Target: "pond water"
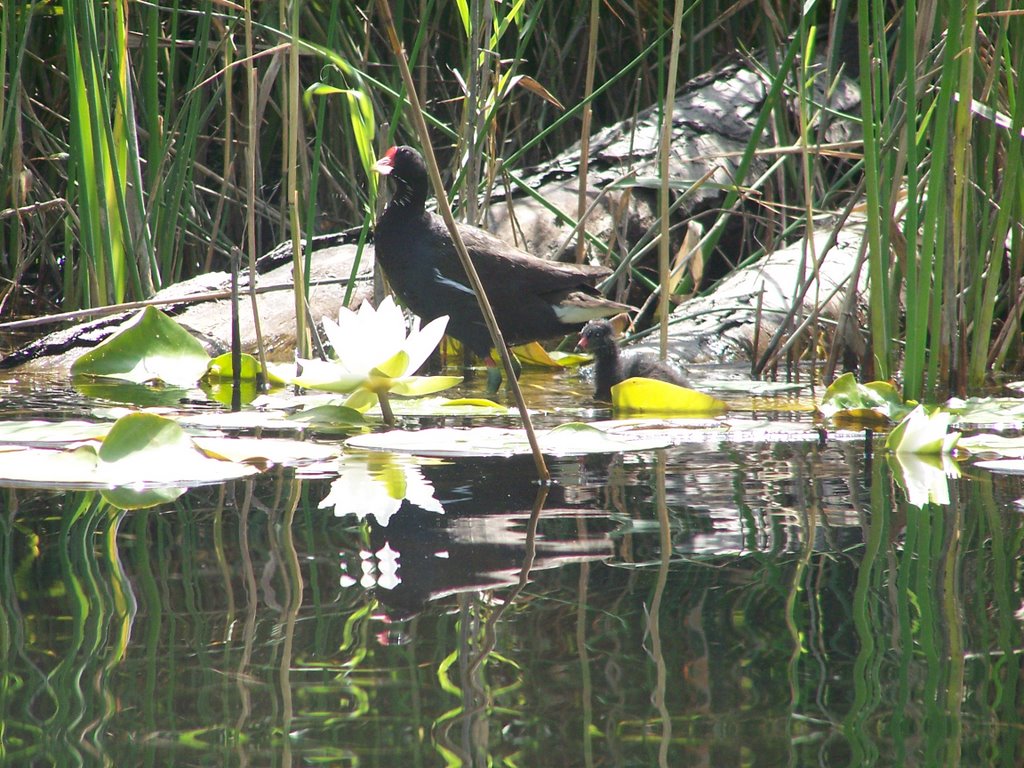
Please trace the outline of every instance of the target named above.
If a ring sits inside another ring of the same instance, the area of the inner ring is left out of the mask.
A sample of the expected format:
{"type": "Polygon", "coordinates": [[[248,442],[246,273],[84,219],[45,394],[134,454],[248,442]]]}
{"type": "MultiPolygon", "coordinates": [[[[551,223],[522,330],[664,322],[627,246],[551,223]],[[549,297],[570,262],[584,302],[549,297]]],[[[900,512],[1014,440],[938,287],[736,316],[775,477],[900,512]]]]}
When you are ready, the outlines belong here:
{"type": "MultiPolygon", "coordinates": [[[[775,439],[769,429],[656,450],[549,460],[554,483],[538,486],[531,458],[393,461],[407,496],[399,505],[373,504],[329,474],[278,469],[250,479],[192,489],[172,502],[146,510],[118,510],[96,492],[0,487],[0,765],[733,766],[968,765],[1019,766],[1024,758],[1021,651],[1022,482],[968,466],[948,484],[948,503],[910,503],[876,437],[817,432],[803,400],[732,398],[731,417],[807,426],[808,439],[775,439]]],[[[0,419],[80,415],[96,403],[71,391],[10,381],[0,383],[0,419]]],[[[587,385],[566,375],[528,374],[523,385],[542,425],[609,414],[581,409],[587,385]]]]}

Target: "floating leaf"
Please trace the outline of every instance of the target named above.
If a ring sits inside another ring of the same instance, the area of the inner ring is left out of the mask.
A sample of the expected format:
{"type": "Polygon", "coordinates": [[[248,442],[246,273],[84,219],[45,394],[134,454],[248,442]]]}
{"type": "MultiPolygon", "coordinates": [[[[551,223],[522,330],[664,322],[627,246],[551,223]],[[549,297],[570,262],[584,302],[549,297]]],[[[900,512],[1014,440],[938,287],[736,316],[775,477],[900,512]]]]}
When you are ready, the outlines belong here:
{"type": "Polygon", "coordinates": [[[21,421],[0,422],[0,443],[27,446],[52,446],[92,440],[102,440],[111,428],[111,423],[96,423],[81,421],[52,422],[39,420],[21,421]]]}
{"type": "Polygon", "coordinates": [[[137,383],[117,378],[105,377],[77,376],[73,382],[74,389],[86,398],[124,403],[143,408],[153,408],[160,407],[173,408],[179,405],[182,400],[191,396],[202,399],[203,391],[191,387],[171,386],[162,381],[157,380],[146,383],[137,383]]]}
{"type": "Polygon", "coordinates": [[[194,437],[194,443],[208,455],[235,462],[249,464],[264,469],[271,465],[298,467],[330,460],[338,456],[338,446],[331,444],[316,443],[311,441],[275,438],[204,437],[194,437]]]}
{"type": "Polygon", "coordinates": [[[459,376],[416,376],[394,381],[390,389],[390,393],[399,397],[420,397],[448,389],[461,383],[463,379],[459,376]]]}
{"type": "Polygon", "coordinates": [[[199,342],[175,321],[154,307],[148,307],[138,313],[129,325],[77,359],[71,366],[71,373],[76,376],[95,376],[114,377],[137,383],[158,380],[171,385],[194,386],[205,372],[209,357],[199,342]]]}
{"type": "Polygon", "coordinates": [[[304,409],[288,416],[288,420],[317,427],[332,427],[365,425],[367,421],[360,411],[343,405],[333,404],[324,404],[304,409]]]}
{"type": "Polygon", "coordinates": [[[121,418],[111,427],[98,448],[92,443],[64,450],[53,448],[10,448],[0,451],[0,478],[56,487],[106,487],[154,485],[185,486],[236,478],[255,473],[258,469],[248,465],[212,458],[195,443],[178,424],[169,419],[149,413],[132,413],[121,418]]]}
{"type": "MultiPolygon", "coordinates": [[[[210,360],[204,378],[211,380],[232,379],[234,370],[232,353],[228,352],[210,360]]],[[[240,357],[240,380],[255,381],[261,374],[260,363],[254,356],[242,353],[240,357]]]]}
{"type": "Polygon", "coordinates": [[[1010,437],[986,432],[961,437],[956,446],[958,451],[962,449],[974,455],[992,455],[1007,458],[1024,458],[1024,436],[1010,437]]]}
{"type": "Polygon", "coordinates": [[[186,492],[187,488],[170,486],[144,488],[140,489],[127,487],[104,488],[100,490],[101,496],[112,505],[121,509],[130,510],[144,509],[172,502],[186,492]]]}
{"type": "Polygon", "coordinates": [[[572,352],[563,352],[555,350],[548,351],[536,341],[528,344],[514,346],[511,350],[521,364],[545,368],[563,368],[577,366],[591,361],[591,356],[572,352]]]}
{"type": "Polygon", "coordinates": [[[973,464],[973,466],[990,471],[1002,474],[1024,474],[1024,459],[998,459],[979,461],[973,464]]]}
{"type": "Polygon", "coordinates": [[[614,385],[611,389],[613,409],[617,412],[673,414],[710,414],[721,413],[727,410],[727,404],[707,394],[688,388],[657,380],[638,377],[634,377],[614,385]]]}
{"type": "Polygon", "coordinates": [[[858,383],[852,373],[845,373],[836,379],[827,389],[818,410],[827,418],[841,414],[846,418],[866,421],[872,424],[881,424],[901,420],[913,407],[905,402],[890,382],[877,381],[864,384],[858,383]]]}
{"type": "MultiPolygon", "coordinates": [[[[504,457],[531,453],[531,448],[524,430],[494,427],[476,427],[472,428],[436,428],[413,431],[393,431],[355,436],[346,441],[346,447],[365,450],[392,451],[427,456],[448,457],[461,456],[504,457]]],[[[554,455],[579,455],[644,450],[667,446],[667,441],[662,438],[643,435],[619,435],[605,432],[584,423],[536,433],[542,452],[554,455]]]]}
{"type": "Polygon", "coordinates": [[[985,398],[970,398],[966,400],[952,398],[943,406],[956,416],[956,425],[961,428],[972,427],[993,427],[1006,430],[1019,430],[1024,428],[1024,399],[1009,397],[989,397],[985,398]]]}

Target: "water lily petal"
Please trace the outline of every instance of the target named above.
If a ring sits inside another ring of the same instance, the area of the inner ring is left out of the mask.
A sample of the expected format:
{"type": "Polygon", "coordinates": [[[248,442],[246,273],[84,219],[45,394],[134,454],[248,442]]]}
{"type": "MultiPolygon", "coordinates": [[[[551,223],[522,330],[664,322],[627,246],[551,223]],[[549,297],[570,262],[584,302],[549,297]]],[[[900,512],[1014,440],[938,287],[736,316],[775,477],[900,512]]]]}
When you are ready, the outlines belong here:
{"type": "Polygon", "coordinates": [[[371,374],[377,376],[377,375],[391,379],[402,376],[406,373],[409,363],[409,355],[404,350],[400,350],[391,357],[377,364],[374,368],[371,374]]]}
{"type": "Polygon", "coordinates": [[[408,376],[393,382],[390,391],[394,395],[402,397],[417,397],[434,393],[458,385],[462,380],[461,376],[408,376]]]}
{"type": "Polygon", "coordinates": [[[378,399],[376,393],[367,389],[358,389],[345,401],[344,405],[360,412],[364,412],[376,404],[378,399]]]}
{"type": "Polygon", "coordinates": [[[317,360],[298,359],[297,363],[303,372],[291,379],[292,382],[306,388],[341,393],[347,393],[357,389],[367,381],[367,375],[349,372],[346,367],[336,363],[317,360]]]}
{"type": "Polygon", "coordinates": [[[433,320],[421,329],[414,327],[404,347],[410,357],[407,369],[403,373],[413,374],[420,368],[440,342],[449,320],[449,316],[445,315],[433,320]]]}
{"type": "Polygon", "coordinates": [[[343,307],[337,323],[327,317],[322,318],[323,329],[332,349],[335,362],[353,372],[363,372],[368,370],[367,353],[359,342],[359,334],[355,327],[355,314],[343,307]]]}

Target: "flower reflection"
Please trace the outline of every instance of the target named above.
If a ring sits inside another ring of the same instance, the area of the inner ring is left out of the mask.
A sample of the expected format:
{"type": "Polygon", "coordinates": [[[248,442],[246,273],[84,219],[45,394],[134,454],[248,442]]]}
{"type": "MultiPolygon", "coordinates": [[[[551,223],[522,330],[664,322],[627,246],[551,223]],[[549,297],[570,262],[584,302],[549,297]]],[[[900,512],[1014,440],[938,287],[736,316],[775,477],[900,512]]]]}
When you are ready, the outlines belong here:
{"type": "Polygon", "coordinates": [[[946,454],[933,456],[927,455],[895,453],[888,456],[891,469],[899,485],[904,489],[909,504],[922,509],[928,504],[948,505],[950,501],[948,479],[960,477],[959,465],[946,454]]]}
{"type": "Polygon", "coordinates": [[[443,514],[444,508],[434,495],[434,488],[422,473],[421,464],[427,462],[416,457],[380,452],[379,453],[349,454],[342,457],[339,464],[339,476],[333,481],[329,494],[319,503],[319,508],[334,507],[336,517],[352,514],[361,519],[372,516],[380,526],[386,527],[393,515],[399,511],[404,500],[421,509],[443,514]]]}

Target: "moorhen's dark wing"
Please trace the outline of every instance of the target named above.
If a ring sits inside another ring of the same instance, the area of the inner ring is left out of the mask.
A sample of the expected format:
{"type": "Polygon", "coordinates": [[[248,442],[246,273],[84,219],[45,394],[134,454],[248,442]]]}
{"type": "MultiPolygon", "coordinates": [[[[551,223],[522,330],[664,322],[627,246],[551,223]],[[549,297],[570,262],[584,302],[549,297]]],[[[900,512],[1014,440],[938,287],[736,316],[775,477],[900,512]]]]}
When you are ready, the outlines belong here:
{"type": "MultiPolygon", "coordinates": [[[[517,344],[564,335],[591,319],[623,311],[628,307],[603,298],[594,286],[611,271],[603,267],[564,264],[534,257],[475,227],[461,226],[460,231],[507,343],[517,344]]],[[[438,245],[432,251],[443,256],[435,262],[443,277],[463,285],[469,283],[443,221],[432,215],[431,240],[438,245]]]]}
{"type": "MultiPolygon", "coordinates": [[[[379,220],[375,235],[376,256],[397,296],[426,322],[445,314],[449,315],[448,333],[462,341],[478,356],[487,357],[492,344],[475,297],[444,221],[424,208],[427,195],[427,175],[422,156],[410,146],[391,147],[375,166],[375,170],[395,180],[395,193],[379,220]]],[[[604,299],[595,288],[596,283],[611,272],[603,267],[579,266],[547,261],[532,256],[478,228],[462,225],[459,229],[507,343],[516,344],[563,335],[593,318],[614,315],[629,307],[604,299]]]]}

